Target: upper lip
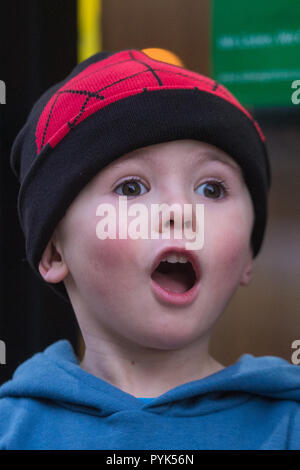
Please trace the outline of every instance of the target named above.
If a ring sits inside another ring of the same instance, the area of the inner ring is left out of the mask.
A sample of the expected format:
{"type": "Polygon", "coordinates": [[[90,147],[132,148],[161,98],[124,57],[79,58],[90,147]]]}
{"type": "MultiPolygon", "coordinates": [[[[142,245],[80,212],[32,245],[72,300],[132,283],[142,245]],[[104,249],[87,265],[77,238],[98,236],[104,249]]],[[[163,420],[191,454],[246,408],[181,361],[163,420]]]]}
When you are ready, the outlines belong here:
{"type": "Polygon", "coordinates": [[[150,275],[154,272],[159,265],[162,259],[169,254],[174,253],[181,255],[186,257],[188,261],[190,261],[192,265],[196,275],[196,280],[198,281],[200,277],[200,268],[199,261],[197,257],[193,251],[186,250],[185,248],[177,247],[167,247],[158,253],[153,262],[151,266],[151,270],[150,275]]]}

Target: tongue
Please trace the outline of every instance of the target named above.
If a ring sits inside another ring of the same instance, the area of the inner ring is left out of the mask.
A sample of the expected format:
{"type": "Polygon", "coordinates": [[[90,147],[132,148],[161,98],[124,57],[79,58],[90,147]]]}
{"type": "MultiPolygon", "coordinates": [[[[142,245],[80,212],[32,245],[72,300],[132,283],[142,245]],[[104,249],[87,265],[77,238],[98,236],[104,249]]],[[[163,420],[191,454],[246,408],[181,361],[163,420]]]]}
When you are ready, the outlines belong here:
{"type": "Polygon", "coordinates": [[[182,293],[188,290],[190,286],[186,276],[184,273],[178,271],[166,274],[157,270],[152,274],[152,279],[162,287],[170,291],[177,293],[182,293]]]}

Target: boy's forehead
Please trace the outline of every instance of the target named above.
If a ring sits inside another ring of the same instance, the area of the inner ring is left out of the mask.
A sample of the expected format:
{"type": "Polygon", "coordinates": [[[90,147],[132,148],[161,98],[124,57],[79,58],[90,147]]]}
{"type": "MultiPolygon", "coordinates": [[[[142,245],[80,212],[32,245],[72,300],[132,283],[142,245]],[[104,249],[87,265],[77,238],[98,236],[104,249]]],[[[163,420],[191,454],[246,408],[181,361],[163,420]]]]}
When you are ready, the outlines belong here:
{"type": "Polygon", "coordinates": [[[137,149],[120,157],[109,165],[108,165],[107,169],[124,170],[128,164],[133,165],[153,166],[157,165],[161,166],[164,161],[168,163],[173,160],[174,161],[180,162],[182,157],[182,164],[192,166],[210,162],[219,162],[232,168],[240,173],[241,168],[233,158],[222,150],[210,144],[199,141],[175,141],[157,144],[137,149]]]}

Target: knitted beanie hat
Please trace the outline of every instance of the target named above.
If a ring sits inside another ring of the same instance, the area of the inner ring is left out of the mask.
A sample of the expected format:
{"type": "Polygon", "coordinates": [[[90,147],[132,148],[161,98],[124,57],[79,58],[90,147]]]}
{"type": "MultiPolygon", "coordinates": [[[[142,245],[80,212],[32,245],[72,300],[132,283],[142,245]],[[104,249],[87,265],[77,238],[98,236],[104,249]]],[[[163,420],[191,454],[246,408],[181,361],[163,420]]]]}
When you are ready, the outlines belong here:
{"type": "MultiPolygon", "coordinates": [[[[82,188],[104,167],[119,157],[138,148],[179,139],[195,139],[214,145],[229,154],[240,166],[253,203],[255,218],[251,241],[254,257],[259,252],[264,236],[267,214],[267,195],[270,184],[270,171],[264,136],[258,124],[227,89],[213,80],[179,66],[156,60],[138,50],[124,50],[119,52],[101,52],[78,64],[66,79],[53,86],[37,101],[13,144],[11,155],[11,166],[20,182],[18,209],[21,226],[25,236],[27,258],[34,271],[41,278],[38,268],[42,255],[58,223],[82,188]]],[[[47,284],[69,302],[69,297],[62,282],[57,284],[47,284]]]]}

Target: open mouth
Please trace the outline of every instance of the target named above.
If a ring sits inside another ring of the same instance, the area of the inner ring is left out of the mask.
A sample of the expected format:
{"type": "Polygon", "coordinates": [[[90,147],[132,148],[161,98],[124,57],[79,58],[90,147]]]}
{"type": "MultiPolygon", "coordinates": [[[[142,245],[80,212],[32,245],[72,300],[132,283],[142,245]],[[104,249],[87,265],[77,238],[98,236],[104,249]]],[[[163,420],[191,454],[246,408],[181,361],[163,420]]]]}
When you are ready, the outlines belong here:
{"type": "Polygon", "coordinates": [[[159,286],[168,291],[176,293],[181,293],[189,291],[195,285],[197,278],[193,265],[184,255],[179,256],[175,254],[171,254],[164,257],[151,275],[152,280],[156,282],[159,286]]]}

